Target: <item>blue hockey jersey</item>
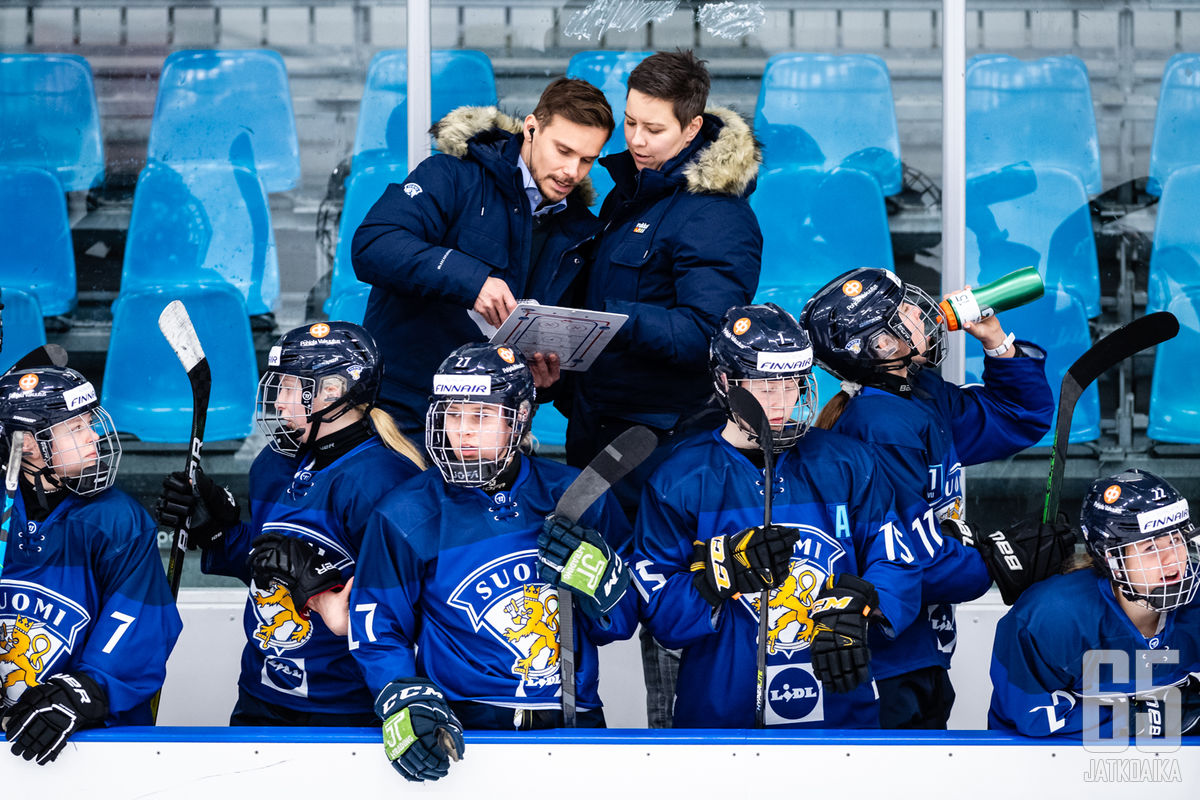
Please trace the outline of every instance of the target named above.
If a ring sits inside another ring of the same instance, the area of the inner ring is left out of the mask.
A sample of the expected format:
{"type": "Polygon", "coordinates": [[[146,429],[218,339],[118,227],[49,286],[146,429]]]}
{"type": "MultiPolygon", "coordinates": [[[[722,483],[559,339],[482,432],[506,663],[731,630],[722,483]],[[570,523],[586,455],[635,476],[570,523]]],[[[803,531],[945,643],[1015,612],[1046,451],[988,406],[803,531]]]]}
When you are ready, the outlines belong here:
{"type": "Polygon", "coordinates": [[[1141,662],[1150,662],[1153,688],[1184,685],[1192,672],[1200,677],[1200,600],[1165,614],[1160,630],[1151,637],[1143,636],[1116,602],[1110,580],[1089,569],[1052,577],[1029,588],[997,625],[990,672],[993,688],[987,726],[1032,736],[1063,735],[1082,736],[1087,720],[1085,695],[1085,655],[1090,651],[1119,651],[1129,656],[1124,674],[1107,667],[1099,670],[1093,694],[1099,707],[1093,732],[1106,740],[1111,736],[1113,700],[1153,691],[1137,680],[1147,681],[1141,662]],[[1176,663],[1165,663],[1164,654],[1176,663]]]}
{"type": "Polygon", "coordinates": [[[928,369],[918,373],[910,399],[867,386],[849,402],[833,429],[870,444],[881,471],[893,485],[902,514],[913,521],[912,538],[920,545],[915,549],[923,567],[923,609],[916,622],[894,640],[872,634],[872,666],[877,678],[888,678],[930,666],[949,667],[957,639],[953,604],[973,600],[986,592],[992,581],[977,550],[939,535],[939,523],[948,517],[963,518],[964,502],[961,477],[962,467],[1011,456],[1038,441],[1050,426],[1054,410],[1052,393],[1046,380],[1044,353],[1028,342],[1019,343],[1026,356],[1009,358],[984,357],[983,385],[958,387],[928,369]]]}
{"type": "MultiPolygon", "coordinates": [[[[558,592],[537,577],[537,539],[545,519],[579,470],[537,457],[522,457],[518,476],[511,489],[490,495],[481,489],[447,484],[434,469],[385,498],[370,522],[351,599],[351,646],[372,691],[377,693],[393,679],[424,676],[440,687],[451,701],[470,701],[520,709],[554,709],[560,705],[561,687],[558,658],[558,592]]],[[[596,622],[575,611],[577,706],[583,710],[599,708],[597,646],[631,636],[637,626],[637,595],[628,590],[606,619],[596,622]]],[[[584,516],[581,523],[599,531],[618,554],[627,559],[631,543],[629,525],[615,499],[607,492],[584,516]]]]}
{"type": "MultiPolygon", "coordinates": [[[[815,627],[807,615],[828,576],[846,572],[864,577],[878,589],[880,608],[894,632],[903,630],[917,614],[920,596],[920,572],[905,525],[894,510],[893,492],[860,442],[815,428],[778,457],[775,472],[773,523],[798,527],[801,535],[792,557],[790,575],[779,588],[772,590],[768,601],[767,724],[792,727],[878,727],[878,704],[870,682],[846,694],[827,693],[813,674],[808,649],[815,627]]],[[[714,611],[694,587],[690,565],[694,543],[763,523],[763,471],[713,430],[680,443],[650,479],[644,491],[635,530],[635,580],[644,601],[643,618],[657,640],[668,648],[682,648],[674,715],[675,727],[750,728],[754,723],[758,597],[738,597],[714,611]]]]}
{"type": "Polygon", "coordinates": [[[299,461],[264,447],[250,469],[251,520],[226,533],[224,548],[207,550],[203,563],[204,572],[234,576],[247,583],[250,589],[243,619],[247,642],[242,655],[239,687],[260,700],[295,710],[331,714],[371,713],[375,696],[367,690],[360,670],[348,650],[346,637],[332,634],[318,614],[307,617],[297,612],[287,589],[274,583],[265,587],[253,583],[247,565],[252,540],[262,531],[297,537],[338,556],[336,564],[347,580],[354,575],[367,519],[383,495],[420,472],[412,462],[389,449],[374,435],[320,470],[303,469],[299,461]]]}
{"type": "Polygon", "coordinates": [[[151,517],[133,498],[114,487],[92,497],[67,496],[41,523],[27,520],[22,494],[16,493],[0,592],[0,695],[7,710],[27,689],[60,672],[84,672],[97,681],[107,696],[110,712],[105,725],[151,725],[150,700],[163,684],[168,658],[182,627],[157,547],[157,533],[151,517]]]}

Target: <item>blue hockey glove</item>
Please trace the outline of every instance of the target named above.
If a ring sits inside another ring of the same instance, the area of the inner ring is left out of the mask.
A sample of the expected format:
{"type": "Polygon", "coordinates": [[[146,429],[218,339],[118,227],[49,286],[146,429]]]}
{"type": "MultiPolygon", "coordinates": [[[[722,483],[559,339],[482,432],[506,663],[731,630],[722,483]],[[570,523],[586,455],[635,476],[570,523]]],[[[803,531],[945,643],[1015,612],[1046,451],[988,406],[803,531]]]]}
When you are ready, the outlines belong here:
{"type": "Polygon", "coordinates": [[[868,616],[878,607],[878,595],[873,585],[862,578],[846,573],[828,577],[821,593],[814,603],[809,614],[816,631],[811,641],[810,654],[814,673],[827,690],[838,693],[850,692],[869,677],[870,650],[867,641],[868,616]]]}
{"type": "Polygon", "coordinates": [[[382,731],[385,751],[394,768],[407,780],[417,782],[436,780],[447,775],[451,761],[458,761],[465,750],[462,727],[440,690],[431,683],[417,678],[409,678],[390,682],[381,692],[375,702],[375,713],[383,722],[382,731]]]}
{"type": "Polygon", "coordinates": [[[565,586],[576,596],[581,611],[591,619],[599,619],[616,606],[629,585],[630,577],[628,568],[597,531],[551,514],[546,520],[538,537],[539,577],[554,587],[565,586]]]}
{"type": "Polygon", "coordinates": [[[6,737],[12,744],[11,752],[27,760],[36,759],[36,763],[43,765],[56,759],[71,735],[80,730],[100,726],[108,715],[108,702],[105,692],[94,679],[83,673],[60,673],[49,678],[43,683],[26,690],[13,708],[6,730],[6,737]]]}

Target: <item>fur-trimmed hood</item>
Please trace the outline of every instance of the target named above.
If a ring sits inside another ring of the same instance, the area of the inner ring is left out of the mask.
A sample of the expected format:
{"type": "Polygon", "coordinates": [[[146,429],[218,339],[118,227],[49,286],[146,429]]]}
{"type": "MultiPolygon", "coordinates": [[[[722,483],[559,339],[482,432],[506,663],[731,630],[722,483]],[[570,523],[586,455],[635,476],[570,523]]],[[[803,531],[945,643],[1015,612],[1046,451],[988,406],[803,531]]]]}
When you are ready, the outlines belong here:
{"type": "Polygon", "coordinates": [[[739,114],[730,109],[721,107],[709,107],[705,112],[720,121],[721,127],[707,147],[701,148],[696,156],[684,168],[683,173],[686,179],[688,191],[692,193],[714,193],[742,196],[756,178],[762,161],[761,146],[756,140],[748,124],[739,114]]]}
{"type": "MultiPolygon", "coordinates": [[[[509,116],[494,106],[481,107],[463,106],[452,111],[434,124],[431,129],[438,151],[462,159],[468,155],[470,144],[488,145],[509,138],[506,134],[519,135],[522,129],[522,120],[509,116]]],[[[596,194],[588,175],[571,191],[586,205],[590,206],[594,202],[596,194]]]]}

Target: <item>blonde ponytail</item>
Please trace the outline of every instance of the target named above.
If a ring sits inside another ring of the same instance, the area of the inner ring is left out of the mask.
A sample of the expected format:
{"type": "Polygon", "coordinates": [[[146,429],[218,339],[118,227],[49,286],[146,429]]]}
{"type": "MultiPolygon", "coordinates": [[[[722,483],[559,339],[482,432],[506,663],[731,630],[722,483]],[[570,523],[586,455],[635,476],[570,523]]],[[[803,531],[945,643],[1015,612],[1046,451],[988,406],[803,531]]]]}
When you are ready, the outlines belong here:
{"type": "Polygon", "coordinates": [[[851,397],[846,391],[841,390],[826,402],[818,415],[813,427],[831,430],[842,414],[851,397]]]}
{"type": "MultiPolygon", "coordinates": [[[[379,408],[372,408],[369,412],[370,420],[377,434],[387,447],[405,457],[423,471],[427,466],[423,455],[410,439],[401,432],[393,418],[385,411],[379,408]]],[[[366,411],[366,406],[360,406],[360,410],[366,411]]]]}

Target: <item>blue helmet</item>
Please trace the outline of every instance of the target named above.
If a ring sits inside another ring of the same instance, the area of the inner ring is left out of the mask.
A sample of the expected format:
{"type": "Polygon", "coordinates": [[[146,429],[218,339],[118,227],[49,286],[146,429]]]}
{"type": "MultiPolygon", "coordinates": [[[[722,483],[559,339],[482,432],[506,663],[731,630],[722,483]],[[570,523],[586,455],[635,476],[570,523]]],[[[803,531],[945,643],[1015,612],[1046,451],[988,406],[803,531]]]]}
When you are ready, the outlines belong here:
{"type": "Polygon", "coordinates": [[[897,378],[891,371],[897,367],[905,367],[910,377],[920,369],[922,363],[913,359],[921,355],[930,367],[940,364],[946,353],[943,319],[937,303],[919,287],[905,283],[892,271],[875,268],[859,268],[843,273],[816,292],[801,312],[800,321],[811,337],[817,363],[840,380],[887,388],[898,387],[897,378]]]}
{"type": "Polygon", "coordinates": [[[1165,480],[1143,470],[1131,469],[1114,476],[1093,481],[1085,495],[1079,519],[1086,548],[1097,568],[1107,575],[1126,597],[1159,611],[1165,611],[1191,602],[1200,586],[1200,540],[1191,521],[1187,501],[1165,480]]]}
{"type": "Polygon", "coordinates": [[[433,378],[433,391],[426,417],[426,449],[447,482],[468,486],[487,486],[503,471],[517,453],[532,421],[536,394],[532,375],[524,356],[515,348],[490,344],[467,344],[456,349],[442,362],[433,378]]]}
{"type": "Polygon", "coordinates": [[[729,417],[755,442],[759,438],[754,427],[731,412],[728,395],[730,387],[739,385],[752,390],[772,422],[774,450],[779,451],[793,445],[810,427],[818,406],[817,387],[812,373],[813,351],[807,334],[790,314],[774,303],[759,305],[735,306],[725,313],[710,344],[710,368],[717,397],[729,417]]]}

